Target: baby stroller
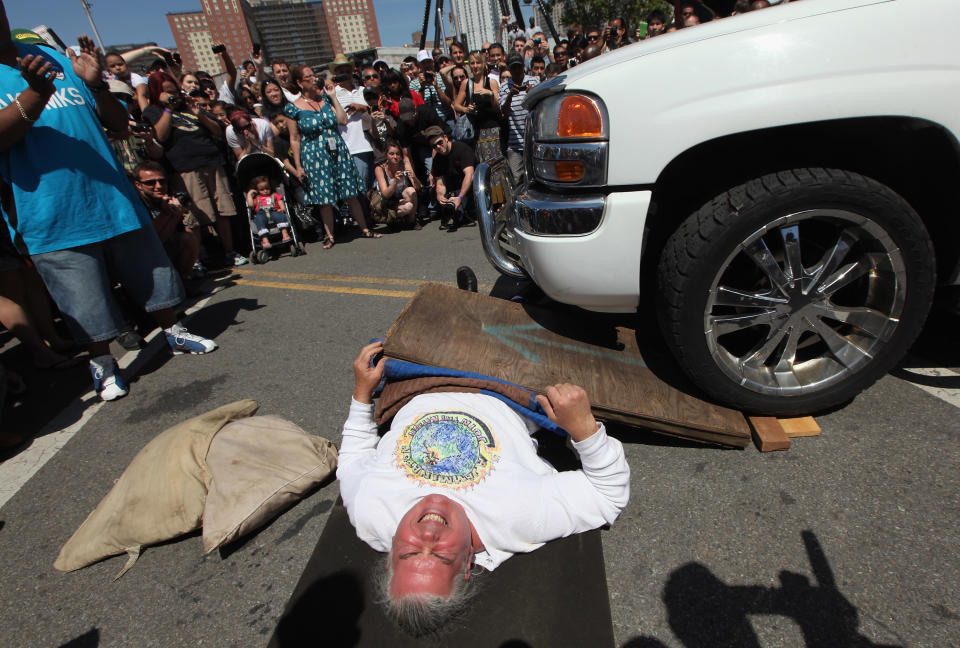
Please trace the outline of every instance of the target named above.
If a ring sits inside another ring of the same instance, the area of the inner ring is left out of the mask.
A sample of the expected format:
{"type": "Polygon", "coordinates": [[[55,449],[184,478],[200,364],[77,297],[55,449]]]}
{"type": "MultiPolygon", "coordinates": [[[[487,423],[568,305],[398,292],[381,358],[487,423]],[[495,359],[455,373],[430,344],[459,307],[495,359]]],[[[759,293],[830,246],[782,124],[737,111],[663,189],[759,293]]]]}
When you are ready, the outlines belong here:
{"type": "Polygon", "coordinates": [[[263,248],[254,223],[254,209],[246,205],[251,242],[251,253],[249,259],[252,263],[265,263],[278,255],[283,247],[289,245],[292,257],[305,254],[304,246],[300,243],[294,221],[291,216],[296,207],[289,202],[292,195],[287,189],[283,166],[277,159],[263,152],[254,152],[244,156],[238,161],[236,172],[239,187],[245,195],[250,186],[251,181],[258,176],[267,176],[274,190],[282,197],[287,218],[290,223],[289,231],[292,237],[287,241],[282,241],[280,229],[271,221],[268,235],[272,247],[268,250],[263,248]]]}

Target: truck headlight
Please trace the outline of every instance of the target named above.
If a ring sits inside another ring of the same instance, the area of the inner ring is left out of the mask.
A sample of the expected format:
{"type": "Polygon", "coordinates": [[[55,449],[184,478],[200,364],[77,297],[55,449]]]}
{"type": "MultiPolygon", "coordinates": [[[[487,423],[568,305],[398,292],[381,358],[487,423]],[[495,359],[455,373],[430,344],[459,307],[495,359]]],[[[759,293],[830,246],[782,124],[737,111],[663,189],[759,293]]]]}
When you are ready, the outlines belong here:
{"type": "Polygon", "coordinates": [[[589,187],[600,186],[606,184],[609,121],[605,106],[598,98],[582,93],[568,93],[547,97],[534,109],[531,118],[533,140],[528,148],[530,171],[537,180],[550,186],[561,187],[589,187]]]}

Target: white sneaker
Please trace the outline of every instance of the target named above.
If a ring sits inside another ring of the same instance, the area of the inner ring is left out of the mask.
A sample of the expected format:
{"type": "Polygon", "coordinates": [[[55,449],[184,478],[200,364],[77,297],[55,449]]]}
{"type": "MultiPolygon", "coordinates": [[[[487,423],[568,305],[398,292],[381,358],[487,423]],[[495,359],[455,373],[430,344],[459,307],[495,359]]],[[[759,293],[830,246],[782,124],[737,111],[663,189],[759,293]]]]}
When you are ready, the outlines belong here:
{"type": "MultiPolygon", "coordinates": [[[[238,254],[234,252],[232,254],[232,265],[236,267],[249,263],[249,260],[245,257],[238,254]]],[[[228,258],[228,263],[231,262],[231,259],[228,258]]]]}
{"type": "Polygon", "coordinates": [[[193,354],[203,354],[208,353],[217,349],[218,345],[213,341],[191,333],[186,328],[179,324],[175,324],[171,327],[164,330],[168,344],[176,355],[188,353],[193,354]]]}
{"type": "Polygon", "coordinates": [[[111,401],[123,397],[129,393],[129,387],[119,372],[118,366],[113,356],[108,354],[99,356],[90,360],[90,370],[93,378],[95,390],[103,401],[111,401]]]}

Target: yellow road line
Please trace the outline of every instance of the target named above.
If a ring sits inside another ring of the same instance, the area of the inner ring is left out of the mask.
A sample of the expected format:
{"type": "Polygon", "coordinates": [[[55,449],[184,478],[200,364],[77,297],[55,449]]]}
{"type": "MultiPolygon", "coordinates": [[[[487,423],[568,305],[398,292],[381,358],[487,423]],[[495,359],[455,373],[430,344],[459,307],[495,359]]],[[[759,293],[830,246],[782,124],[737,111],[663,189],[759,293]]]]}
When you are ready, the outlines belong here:
{"type": "Polygon", "coordinates": [[[280,278],[355,283],[365,283],[410,286],[419,286],[429,280],[389,278],[383,277],[355,276],[323,274],[294,273],[242,268],[237,271],[241,276],[246,274],[267,276],[280,278]]]}
{"type": "Polygon", "coordinates": [[[238,278],[233,281],[239,285],[246,285],[260,287],[335,293],[380,296],[388,297],[409,298],[414,296],[415,292],[411,291],[387,290],[342,286],[333,286],[293,283],[258,281],[238,278]]]}
{"type": "MultiPolygon", "coordinates": [[[[425,283],[440,283],[446,285],[455,285],[455,282],[443,281],[434,281],[426,279],[408,279],[385,277],[339,275],[282,272],[257,269],[248,269],[244,267],[234,271],[241,276],[248,275],[256,275],[287,279],[295,279],[349,283],[360,283],[418,287],[425,283]]],[[[484,290],[492,289],[489,284],[481,284],[477,287],[484,290]]]]}

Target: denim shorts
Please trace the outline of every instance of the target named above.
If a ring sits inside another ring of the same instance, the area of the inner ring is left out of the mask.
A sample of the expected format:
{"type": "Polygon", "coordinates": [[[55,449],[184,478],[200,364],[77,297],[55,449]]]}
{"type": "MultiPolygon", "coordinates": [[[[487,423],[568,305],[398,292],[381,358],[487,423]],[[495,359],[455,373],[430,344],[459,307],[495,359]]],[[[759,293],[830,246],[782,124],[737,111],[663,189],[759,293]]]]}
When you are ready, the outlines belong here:
{"type": "Polygon", "coordinates": [[[148,226],[99,242],[62,250],[33,255],[31,258],[68,325],[76,342],[81,343],[108,341],[117,336],[127,325],[112,292],[112,286],[119,281],[128,296],[149,313],[175,306],[185,298],[184,288],[177,272],[171,264],[155,232],[148,226]]]}

